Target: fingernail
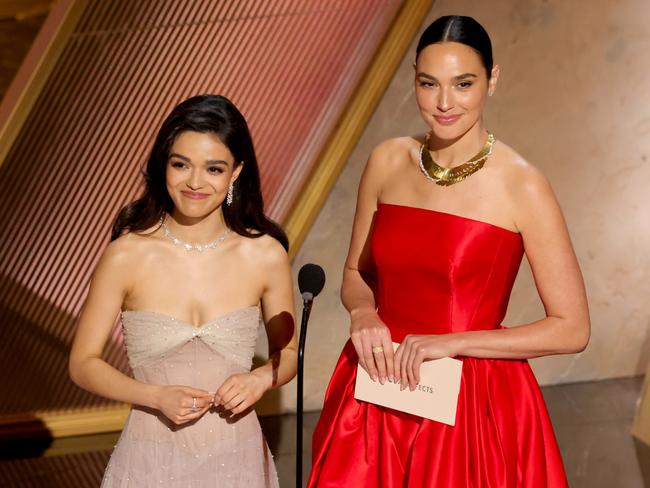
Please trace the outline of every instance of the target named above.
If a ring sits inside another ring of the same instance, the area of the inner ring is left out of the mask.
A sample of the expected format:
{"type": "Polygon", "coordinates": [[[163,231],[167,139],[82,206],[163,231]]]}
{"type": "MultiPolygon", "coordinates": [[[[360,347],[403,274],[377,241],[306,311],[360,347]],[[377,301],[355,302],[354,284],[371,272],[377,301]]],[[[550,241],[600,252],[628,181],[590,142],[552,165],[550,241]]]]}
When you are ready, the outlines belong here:
{"type": "Polygon", "coordinates": [[[385,384],[386,380],[386,378],[384,377],[380,377],[380,382],[382,385],[385,384]]]}
{"type": "Polygon", "coordinates": [[[373,381],[376,382],[377,382],[377,376],[373,375],[372,378],[373,381]]]}
{"type": "Polygon", "coordinates": [[[394,377],[390,376],[389,376],[388,380],[392,383],[396,382],[395,381],[394,377]]]}

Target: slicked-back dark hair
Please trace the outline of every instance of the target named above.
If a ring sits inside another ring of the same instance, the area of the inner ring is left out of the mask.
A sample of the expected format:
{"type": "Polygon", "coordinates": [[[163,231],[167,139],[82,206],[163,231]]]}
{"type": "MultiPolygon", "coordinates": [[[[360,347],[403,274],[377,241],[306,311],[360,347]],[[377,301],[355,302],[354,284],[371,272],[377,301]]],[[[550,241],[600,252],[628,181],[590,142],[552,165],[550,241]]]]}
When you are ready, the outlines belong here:
{"type": "Polygon", "coordinates": [[[163,123],[158,133],[144,171],[145,189],[141,197],[123,207],[116,218],[112,229],[111,240],[115,240],[125,232],[137,232],[156,226],[165,213],[173,211],[173,202],[166,188],[166,169],[172,145],[180,133],[188,131],[214,134],[230,150],[235,160],[235,167],[243,163],[243,167],[239,176],[234,185],[234,197],[231,205],[222,205],[225,223],[231,229],[241,235],[248,237],[257,237],[267,234],[273,237],[288,250],[288,239],[281,227],[265,216],[258,165],[252,139],[245,118],[232,102],[222,95],[202,95],[187,99],[175,107],[163,123]]]}
{"type": "Polygon", "coordinates": [[[481,24],[471,17],[465,16],[451,15],[453,16],[444,16],[437,19],[425,29],[420,38],[416,50],[416,60],[423,49],[432,44],[448,42],[455,42],[463,44],[473,49],[480,56],[482,63],[486,70],[488,79],[490,79],[493,66],[492,45],[488,34],[481,24]]]}

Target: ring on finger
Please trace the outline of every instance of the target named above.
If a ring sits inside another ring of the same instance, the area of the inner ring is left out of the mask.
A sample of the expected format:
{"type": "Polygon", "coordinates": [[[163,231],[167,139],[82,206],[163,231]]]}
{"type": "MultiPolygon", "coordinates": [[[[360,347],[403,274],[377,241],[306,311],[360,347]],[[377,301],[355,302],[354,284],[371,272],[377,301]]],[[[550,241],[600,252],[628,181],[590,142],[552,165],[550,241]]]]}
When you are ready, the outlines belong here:
{"type": "Polygon", "coordinates": [[[193,411],[197,410],[197,399],[196,397],[192,397],[192,404],[191,408],[193,411]]]}
{"type": "Polygon", "coordinates": [[[373,354],[380,354],[384,352],[384,350],[383,346],[373,346],[372,349],[373,354]]]}

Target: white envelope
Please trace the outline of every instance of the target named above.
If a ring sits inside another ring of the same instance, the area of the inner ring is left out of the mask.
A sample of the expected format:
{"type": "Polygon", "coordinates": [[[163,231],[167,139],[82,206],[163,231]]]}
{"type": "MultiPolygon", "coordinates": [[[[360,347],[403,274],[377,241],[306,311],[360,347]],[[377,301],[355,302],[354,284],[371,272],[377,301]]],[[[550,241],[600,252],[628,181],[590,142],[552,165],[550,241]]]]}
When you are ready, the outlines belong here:
{"type": "MultiPolygon", "coordinates": [[[[378,382],[373,382],[367,372],[359,365],[357,369],[357,375],[354,395],[356,399],[376,404],[450,425],[455,425],[456,414],[463,362],[452,358],[443,358],[435,360],[423,362],[420,371],[420,382],[416,390],[411,391],[407,388],[401,392],[399,384],[387,382],[383,385],[378,382]]],[[[393,343],[395,349],[400,344],[393,343]]]]}

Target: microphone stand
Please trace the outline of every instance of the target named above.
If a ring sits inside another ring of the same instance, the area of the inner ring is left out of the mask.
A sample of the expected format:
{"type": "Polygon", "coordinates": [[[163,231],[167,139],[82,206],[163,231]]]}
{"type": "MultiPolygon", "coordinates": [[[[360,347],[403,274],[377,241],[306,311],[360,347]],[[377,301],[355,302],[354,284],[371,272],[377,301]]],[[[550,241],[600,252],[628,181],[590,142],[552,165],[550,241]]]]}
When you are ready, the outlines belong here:
{"type": "Polygon", "coordinates": [[[297,379],[297,417],[296,440],[297,449],[296,456],[296,488],[302,488],[302,465],[303,443],[303,379],[304,351],[306,336],[307,325],[311,311],[314,295],[309,292],[302,293],[303,303],[303,309],[301,323],[298,352],[297,379]]]}

